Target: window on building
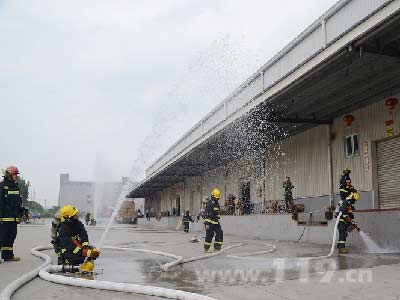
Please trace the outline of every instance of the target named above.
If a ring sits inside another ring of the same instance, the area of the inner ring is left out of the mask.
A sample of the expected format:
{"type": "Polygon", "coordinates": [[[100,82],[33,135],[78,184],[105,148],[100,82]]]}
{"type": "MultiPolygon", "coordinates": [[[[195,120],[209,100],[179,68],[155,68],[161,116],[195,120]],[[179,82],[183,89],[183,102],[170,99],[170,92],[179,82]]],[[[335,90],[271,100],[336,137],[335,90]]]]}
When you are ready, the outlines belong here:
{"type": "Polygon", "coordinates": [[[358,134],[351,134],[353,135],[346,136],[345,139],[345,154],[346,158],[349,158],[360,155],[359,154],[359,141],[358,134]]]}

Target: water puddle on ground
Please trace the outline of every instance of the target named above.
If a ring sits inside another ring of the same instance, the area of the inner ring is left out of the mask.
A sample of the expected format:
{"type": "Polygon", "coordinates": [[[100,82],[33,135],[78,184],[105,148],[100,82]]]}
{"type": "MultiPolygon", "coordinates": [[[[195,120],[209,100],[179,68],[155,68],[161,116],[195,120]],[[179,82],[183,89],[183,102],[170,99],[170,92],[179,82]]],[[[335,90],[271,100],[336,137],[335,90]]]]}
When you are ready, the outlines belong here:
{"type": "MultiPolygon", "coordinates": [[[[172,261],[170,259],[150,254],[122,252],[118,251],[105,251],[96,266],[99,269],[103,269],[103,274],[96,275],[96,279],[101,280],[149,285],[182,290],[198,293],[203,293],[206,289],[232,285],[261,286],[278,281],[293,280],[302,280],[309,277],[318,277],[325,278],[327,273],[333,273],[338,270],[363,269],[368,269],[375,266],[400,264],[400,254],[350,254],[346,256],[337,256],[327,259],[310,260],[303,258],[281,258],[241,259],[232,259],[225,256],[220,256],[179,266],[168,272],[161,272],[159,265],[172,261]]],[[[311,254],[307,256],[317,256],[311,254]]]]}

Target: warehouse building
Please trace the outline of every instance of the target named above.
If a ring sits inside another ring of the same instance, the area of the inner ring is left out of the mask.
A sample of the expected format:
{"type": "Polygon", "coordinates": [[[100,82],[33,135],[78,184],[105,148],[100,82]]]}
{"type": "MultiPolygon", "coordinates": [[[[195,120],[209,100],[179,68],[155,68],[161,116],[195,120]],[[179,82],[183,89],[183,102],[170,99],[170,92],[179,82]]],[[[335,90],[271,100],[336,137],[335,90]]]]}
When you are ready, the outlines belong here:
{"type": "MultiPolygon", "coordinates": [[[[380,0],[341,0],[245,82],[198,123],[151,166],[147,170],[146,179],[130,193],[130,197],[146,197],[146,208],[152,208],[163,214],[176,208],[179,212],[190,210],[195,213],[200,210],[202,201],[214,187],[221,188],[223,201],[231,194],[238,198],[248,198],[252,203],[252,213],[266,214],[269,202],[283,199],[282,183],[289,175],[295,187],[293,192],[296,202],[304,204],[305,212],[324,211],[335,204],[338,198],[339,178],[344,168],[349,167],[352,171],[352,184],[362,193],[358,209],[369,213],[388,209],[392,212],[400,208],[400,114],[398,105],[400,94],[400,1],[380,0]]],[[[269,222],[269,220],[257,218],[258,221],[269,222]]]]}

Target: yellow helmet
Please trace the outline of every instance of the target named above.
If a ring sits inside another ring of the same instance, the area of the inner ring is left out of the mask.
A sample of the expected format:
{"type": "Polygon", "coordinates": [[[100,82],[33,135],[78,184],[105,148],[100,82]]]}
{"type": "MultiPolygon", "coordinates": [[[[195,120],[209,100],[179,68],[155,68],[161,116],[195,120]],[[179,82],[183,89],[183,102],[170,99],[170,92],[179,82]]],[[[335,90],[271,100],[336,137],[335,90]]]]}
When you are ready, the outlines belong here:
{"type": "Polygon", "coordinates": [[[350,174],[351,173],[351,169],[348,167],[346,167],[343,171],[343,173],[347,173],[350,174]]]}
{"type": "Polygon", "coordinates": [[[221,192],[218,188],[214,188],[214,190],[213,190],[211,195],[216,199],[220,199],[221,197],[221,192]]]}
{"type": "Polygon", "coordinates": [[[71,205],[64,205],[60,210],[60,212],[61,222],[65,222],[65,220],[70,218],[78,214],[78,209],[71,205]]]}

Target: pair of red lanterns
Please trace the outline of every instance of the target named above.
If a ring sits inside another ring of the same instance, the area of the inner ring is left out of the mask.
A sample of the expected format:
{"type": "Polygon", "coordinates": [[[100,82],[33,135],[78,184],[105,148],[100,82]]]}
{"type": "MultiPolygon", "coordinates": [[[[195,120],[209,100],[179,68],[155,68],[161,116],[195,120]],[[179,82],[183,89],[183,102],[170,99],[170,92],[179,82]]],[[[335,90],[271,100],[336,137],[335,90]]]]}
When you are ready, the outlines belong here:
{"type": "MultiPolygon", "coordinates": [[[[396,106],[397,106],[399,101],[397,98],[391,97],[385,101],[385,105],[390,109],[388,110],[394,110],[396,106]]],[[[349,114],[348,114],[344,116],[343,120],[346,126],[351,126],[353,121],[355,119],[353,115],[349,114]]]]}

